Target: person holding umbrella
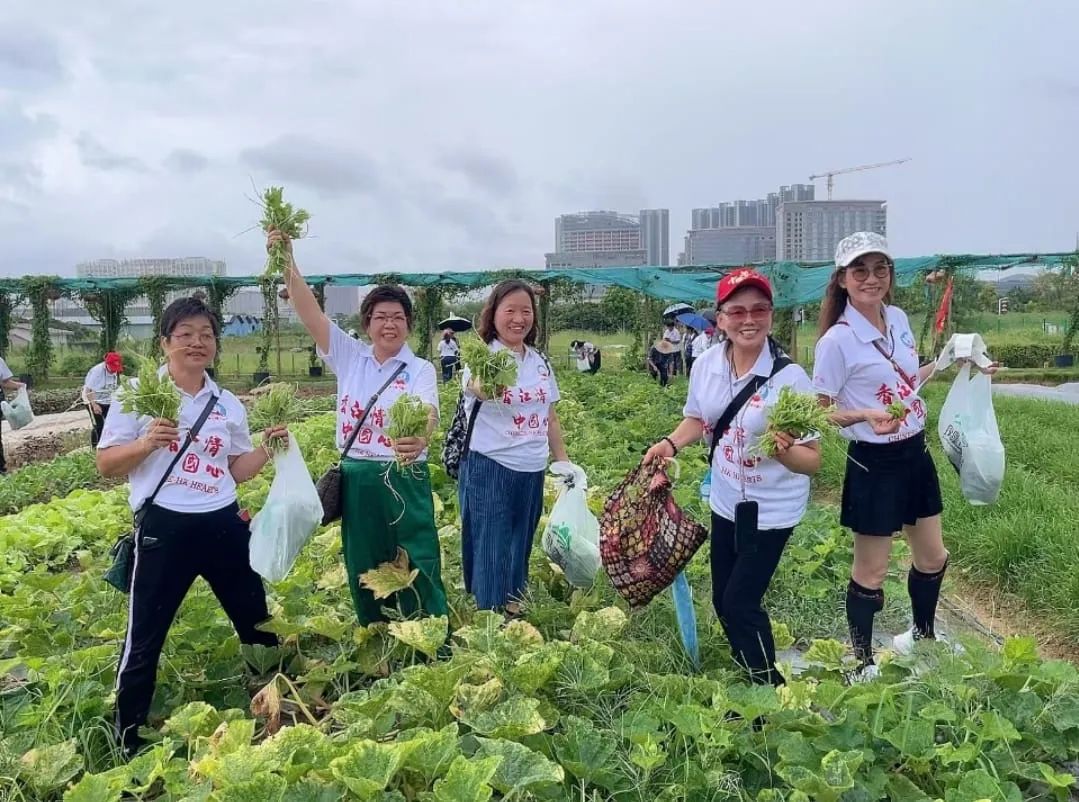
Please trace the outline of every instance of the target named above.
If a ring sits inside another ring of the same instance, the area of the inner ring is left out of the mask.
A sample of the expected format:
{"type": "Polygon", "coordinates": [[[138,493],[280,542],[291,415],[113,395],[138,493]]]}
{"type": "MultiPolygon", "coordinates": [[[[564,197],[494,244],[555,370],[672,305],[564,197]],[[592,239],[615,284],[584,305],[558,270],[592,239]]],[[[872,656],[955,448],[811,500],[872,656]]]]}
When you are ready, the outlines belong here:
{"type": "Polygon", "coordinates": [[[447,383],[452,380],[455,373],[460,367],[460,346],[455,336],[456,332],[464,332],[472,328],[471,321],[452,315],[438,323],[439,327],[443,330],[442,337],[438,345],[443,382],[447,383]]]}
{"type": "Polygon", "coordinates": [[[676,375],[680,372],[682,352],[683,336],[674,317],[669,317],[664,320],[665,328],[661,339],[670,345],[668,364],[670,375],[676,375]]]}
{"type": "Polygon", "coordinates": [[[700,333],[709,327],[710,321],[703,315],[693,312],[686,312],[678,315],[676,320],[686,326],[686,335],[683,343],[686,357],[686,373],[689,374],[694,360],[699,354],[695,351],[694,344],[698,338],[700,333]]]}

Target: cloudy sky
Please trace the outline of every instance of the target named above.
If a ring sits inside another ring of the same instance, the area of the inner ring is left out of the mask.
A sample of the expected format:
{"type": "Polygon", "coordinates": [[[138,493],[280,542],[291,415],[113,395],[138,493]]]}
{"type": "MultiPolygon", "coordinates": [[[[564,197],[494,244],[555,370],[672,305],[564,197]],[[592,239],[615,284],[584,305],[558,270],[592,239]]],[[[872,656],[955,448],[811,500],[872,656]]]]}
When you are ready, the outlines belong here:
{"type": "Polygon", "coordinates": [[[187,0],[181,5],[113,0],[84,3],[39,0],[0,6],[0,274],[49,272],[70,276],[79,260],[104,257],[201,255],[227,260],[231,275],[260,269],[262,240],[248,229],[258,218],[251,185],[284,184],[289,198],[312,211],[311,238],[297,247],[301,266],[312,272],[473,269],[542,265],[558,213],[587,209],[670,208],[672,260],[694,207],[761,195],[825,169],[910,157],[909,164],[836,178],[836,197],[888,199],[891,237],[897,253],[1047,251],[1074,248],[1079,227],[1079,66],[1079,4],[1071,0],[962,0],[734,2],[730,0],[545,0],[383,0],[187,0]]]}

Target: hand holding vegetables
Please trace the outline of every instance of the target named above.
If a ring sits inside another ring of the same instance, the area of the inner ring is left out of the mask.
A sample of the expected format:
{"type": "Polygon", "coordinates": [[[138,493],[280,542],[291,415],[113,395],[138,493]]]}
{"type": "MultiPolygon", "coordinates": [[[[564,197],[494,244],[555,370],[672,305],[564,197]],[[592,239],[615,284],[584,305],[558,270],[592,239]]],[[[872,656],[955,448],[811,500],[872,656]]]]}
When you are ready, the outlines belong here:
{"type": "Polygon", "coordinates": [[[278,425],[280,426],[268,427],[263,430],[262,445],[263,449],[266,454],[268,459],[272,459],[276,454],[286,452],[289,446],[289,433],[286,425],[278,425]]]}
{"type": "Polygon", "coordinates": [[[160,448],[164,448],[179,440],[179,431],[177,425],[174,421],[162,418],[155,418],[140,439],[148,454],[160,448]]]}
{"type": "Polygon", "coordinates": [[[407,465],[415,461],[427,446],[427,434],[430,415],[427,405],[418,396],[402,393],[388,409],[389,423],[386,432],[391,441],[399,465],[407,465]]]}
{"type": "Polygon", "coordinates": [[[152,359],[141,359],[137,378],[124,378],[117,394],[117,400],[121,403],[123,412],[167,420],[175,423],[178,419],[181,401],[180,392],[166,369],[159,376],[159,367],[152,359]]]}
{"type": "Polygon", "coordinates": [[[879,435],[885,435],[892,434],[898,431],[901,425],[901,417],[894,417],[892,412],[887,409],[866,409],[863,413],[865,422],[871,425],[874,432],[879,435]]]}
{"type": "Polygon", "coordinates": [[[506,349],[491,351],[487,344],[475,337],[465,337],[461,343],[461,359],[470,372],[470,384],[477,397],[484,399],[501,394],[505,388],[515,385],[518,379],[517,363],[510,351],[506,349]]]}
{"type": "Polygon", "coordinates": [[[831,428],[829,418],[830,410],[821,407],[816,395],[811,393],[799,393],[788,385],[781,388],[775,405],[768,410],[767,425],[756,445],[756,450],[764,456],[772,458],[787,451],[797,440],[814,433],[823,434],[831,428]]]}
{"type": "Polygon", "coordinates": [[[283,187],[269,187],[262,196],[263,216],[260,223],[263,230],[269,234],[267,248],[269,255],[265,271],[263,275],[270,278],[280,278],[291,261],[291,244],[290,240],[303,237],[306,233],[307,223],[311,216],[305,209],[294,209],[292,205],[283,201],[283,187]]]}
{"type": "Polygon", "coordinates": [[[297,388],[293,385],[282,383],[276,383],[257,399],[249,417],[249,425],[256,430],[264,430],[263,443],[271,457],[288,449],[287,438],[268,438],[265,433],[271,431],[284,432],[288,424],[299,420],[305,416],[306,409],[297,396],[297,388]]]}

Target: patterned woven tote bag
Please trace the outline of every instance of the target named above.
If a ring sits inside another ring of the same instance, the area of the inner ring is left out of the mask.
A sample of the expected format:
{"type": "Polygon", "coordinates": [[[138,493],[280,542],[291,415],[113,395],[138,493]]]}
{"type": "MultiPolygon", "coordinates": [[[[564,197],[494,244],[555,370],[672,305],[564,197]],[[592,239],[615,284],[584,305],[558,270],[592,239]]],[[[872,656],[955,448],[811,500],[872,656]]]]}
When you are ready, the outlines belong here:
{"type": "Polygon", "coordinates": [[[613,585],[634,610],[647,605],[653,597],[671,585],[677,575],[689,562],[708,536],[708,530],[683,512],[674,501],[670,479],[662,465],[646,465],[642,463],[629,473],[606,501],[600,523],[600,547],[601,559],[613,585]]]}

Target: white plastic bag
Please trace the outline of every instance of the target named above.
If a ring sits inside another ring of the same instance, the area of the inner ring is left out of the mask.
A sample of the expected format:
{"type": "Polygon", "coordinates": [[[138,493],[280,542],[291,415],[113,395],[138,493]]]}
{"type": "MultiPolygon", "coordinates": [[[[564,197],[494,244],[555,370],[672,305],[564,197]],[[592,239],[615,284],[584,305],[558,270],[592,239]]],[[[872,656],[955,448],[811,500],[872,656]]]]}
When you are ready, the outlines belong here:
{"type": "Polygon", "coordinates": [[[275,474],[265,504],[252,520],[249,558],[252,569],[269,581],[279,581],[286,577],[300,551],[320,524],[323,514],[322,505],[295,438],[290,435],[288,451],[274,457],[275,474]]]}
{"type": "Polygon", "coordinates": [[[1005,452],[999,433],[992,401],[991,381],[989,376],[979,373],[971,378],[971,366],[969,362],[962,365],[949,391],[938,421],[938,433],[943,450],[959,474],[961,493],[973,505],[993,504],[998,498],[1005,471],[1005,452]]]}
{"type": "Polygon", "coordinates": [[[601,564],[599,549],[599,522],[588,508],[586,495],[587,481],[583,469],[566,461],[551,464],[551,472],[560,477],[562,486],[548,519],[548,523],[542,538],[542,546],[548,557],[561,568],[570,584],[579,588],[591,588],[601,564]]]}
{"type": "Polygon", "coordinates": [[[0,402],[0,409],[14,431],[29,424],[34,418],[30,404],[29,397],[25,386],[21,386],[11,402],[6,401],[0,402]]]}

